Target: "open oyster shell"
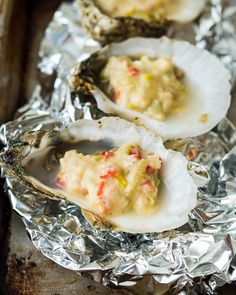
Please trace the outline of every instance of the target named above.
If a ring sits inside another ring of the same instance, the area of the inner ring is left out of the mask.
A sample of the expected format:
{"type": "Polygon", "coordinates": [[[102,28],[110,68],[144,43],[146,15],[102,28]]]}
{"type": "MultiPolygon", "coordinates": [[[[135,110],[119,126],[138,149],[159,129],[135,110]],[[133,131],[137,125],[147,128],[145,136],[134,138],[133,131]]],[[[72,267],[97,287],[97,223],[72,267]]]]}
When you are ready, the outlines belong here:
{"type": "Polygon", "coordinates": [[[106,113],[117,115],[128,120],[144,126],[161,136],[165,140],[198,136],[209,131],[219,123],[225,116],[229,108],[231,99],[230,91],[231,89],[229,73],[215,56],[204,50],[200,49],[185,41],[172,40],[165,37],[159,39],[149,38],[132,38],[120,43],[114,43],[103,48],[78,65],[75,69],[70,79],[72,92],[88,93],[95,98],[99,109],[106,113]],[[186,109],[180,113],[176,112],[164,121],[159,121],[137,111],[123,107],[114,102],[111,97],[99,88],[99,74],[106,64],[110,57],[117,56],[128,56],[132,58],[136,58],[144,55],[149,56],[153,58],[168,57],[172,60],[174,65],[180,69],[184,76],[184,84],[188,91],[188,95],[186,105],[186,109]],[[201,121],[202,116],[206,116],[207,120],[201,121]]]}
{"type": "Polygon", "coordinates": [[[62,131],[38,132],[31,132],[23,136],[20,141],[16,142],[1,155],[1,165],[7,175],[16,179],[33,188],[37,192],[42,193],[53,199],[66,199],[80,206],[85,216],[92,225],[103,227],[116,230],[134,233],[153,232],[159,232],[179,227],[187,222],[189,213],[196,203],[196,187],[187,169],[187,160],[179,153],[165,149],[160,138],[143,128],[118,118],[105,118],[97,121],[89,120],[80,120],[72,124],[66,129],[62,131]],[[97,215],[97,212],[92,212],[84,199],[68,194],[62,190],[56,185],[55,178],[59,169],[59,159],[63,156],[65,152],[71,149],[76,149],[83,153],[93,153],[98,150],[116,147],[130,142],[137,143],[142,149],[150,153],[159,155],[163,162],[163,167],[160,174],[161,186],[159,198],[160,198],[160,204],[155,212],[150,215],[141,215],[131,212],[109,218],[103,218],[97,215]]]}
{"type": "Polygon", "coordinates": [[[82,13],[82,21],[84,26],[93,38],[103,43],[108,43],[114,41],[120,41],[134,36],[159,37],[165,33],[165,28],[170,24],[174,22],[181,23],[185,23],[190,22],[196,18],[202,11],[205,5],[206,0],[180,0],[174,1],[177,8],[175,12],[171,13],[164,18],[164,20],[157,20],[147,21],[147,20],[134,17],[124,17],[126,16],[113,17],[104,11],[104,9],[100,7],[95,0],[78,0],[79,5],[82,13]]]}

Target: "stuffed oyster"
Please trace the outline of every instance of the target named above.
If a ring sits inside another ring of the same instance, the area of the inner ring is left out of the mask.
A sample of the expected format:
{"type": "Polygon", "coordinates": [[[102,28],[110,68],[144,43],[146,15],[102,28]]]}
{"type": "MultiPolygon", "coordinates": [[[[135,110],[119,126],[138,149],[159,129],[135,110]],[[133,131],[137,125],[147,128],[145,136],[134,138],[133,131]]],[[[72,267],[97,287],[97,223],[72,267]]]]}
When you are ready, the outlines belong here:
{"type": "Polygon", "coordinates": [[[224,118],[230,105],[230,74],[215,56],[184,41],[172,40],[164,37],[159,39],[145,38],[133,38],[123,42],[112,44],[103,48],[78,65],[75,69],[70,79],[72,92],[85,93],[90,94],[96,101],[99,109],[106,113],[117,115],[128,120],[144,126],[160,136],[165,140],[198,136],[211,130],[218,122],[224,118]]]}
{"type": "Polygon", "coordinates": [[[95,39],[103,43],[108,43],[112,41],[120,41],[129,37],[140,36],[153,36],[157,37],[163,35],[165,31],[165,27],[172,23],[188,23],[195,19],[202,11],[205,5],[206,0],[146,0],[142,1],[132,0],[77,0],[81,9],[83,25],[93,37],[95,39]]]}
{"type": "Polygon", "coordinates": [[[8,176],[16,178],[20,181],[53,199],[66,199],[80,206],[85,217],[93,225],[131,233],[159,232],[179,227],[187,222],[189,212],[195,207],[197,190],[188,172],[186,159],[179,153],[165,149],[160,138],[143,128],[118,118],[105,118],[97,121],[91,120],[80,120],[74,123],[64,130],[47,132],[42,131],[28,133],[18,142],[1,156],[1,165],[8,176]]]}

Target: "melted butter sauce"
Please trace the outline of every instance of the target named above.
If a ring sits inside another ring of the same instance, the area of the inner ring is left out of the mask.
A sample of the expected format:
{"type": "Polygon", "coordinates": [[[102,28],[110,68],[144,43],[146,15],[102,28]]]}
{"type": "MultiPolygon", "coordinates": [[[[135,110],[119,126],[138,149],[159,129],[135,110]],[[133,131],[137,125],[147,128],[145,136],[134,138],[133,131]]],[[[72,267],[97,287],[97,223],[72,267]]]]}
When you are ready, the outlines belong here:
{"type": "Polygon", "coordinates": [[[116,103],[125,108],[143,113],[152,118],[161,121],[165,121],[172,115],[176,115],[183,114],[186,110],[188,98],[188,90],[183,81],[184,79],[184,75],[180,70],[175,67],[170,58],[162,57],[156,59],[145,56],[135,59],[125,56],[113,57],[110,58],[100,75],[101,87],[116,103]]]}

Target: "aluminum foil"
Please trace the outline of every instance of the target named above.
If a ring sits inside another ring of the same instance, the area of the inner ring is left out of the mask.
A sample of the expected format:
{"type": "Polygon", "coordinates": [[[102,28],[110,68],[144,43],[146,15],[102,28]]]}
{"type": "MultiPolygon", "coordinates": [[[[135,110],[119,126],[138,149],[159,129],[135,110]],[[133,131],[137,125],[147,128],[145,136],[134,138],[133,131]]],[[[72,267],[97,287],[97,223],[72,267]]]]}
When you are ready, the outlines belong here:
{"type": "MultiPolygon", "coordinates": [[[[236,245],[236,127],[226,118],[211,133],[186,141],[183,151],[190,161],[190,169],[194,176],[205,171],[209,180],[206,184],[205,178],[198,177],[199,185],[198,204],[189,217],[189,223],[179,229],[158,234],[134,235],[101,230],[91,227],[81,214],[80,208],[65,201],[53,201],[1,172],[6,179],[5,187],[13,207],[22,217],[28,232],[35,246],[46,256],[62,266],[75,271],[82,272],[96,273],[103,284],[125,287],[134,285],[147,274],[153,282],[151,293],[159,294],[158,288],[159,284],[167,284],[171,294],[213,294],[217,287],[236,280],[236,261],[235,257],[236,245]]],[[[80,118],[94,119],[103,115],[92,102],[81,101],[79,96],[71,96],[67,80],[68,75],[75,64],[99,48],[99,44],[86,35],[80,25],[78,7],[74,3],[61,5],[47,29],[40,48],[38,65],[39,79],[29,103],[17,111],[15,120],[1,126],[0,137],[7,149],[25,132],[31,130],[50,129],[54,128],[59,129],[80,118]],[[44,80],[51,81],[51,90],[50,92],[44,80]]],[[[177,26],[170,28],[168,35],[191,41],[201,48],[206,48],[218,56],[231,72],[233,81],[235,81],[236,73],[236,7],[235,1],[210,0],[199,20],[188,26],[177,26]]]]}

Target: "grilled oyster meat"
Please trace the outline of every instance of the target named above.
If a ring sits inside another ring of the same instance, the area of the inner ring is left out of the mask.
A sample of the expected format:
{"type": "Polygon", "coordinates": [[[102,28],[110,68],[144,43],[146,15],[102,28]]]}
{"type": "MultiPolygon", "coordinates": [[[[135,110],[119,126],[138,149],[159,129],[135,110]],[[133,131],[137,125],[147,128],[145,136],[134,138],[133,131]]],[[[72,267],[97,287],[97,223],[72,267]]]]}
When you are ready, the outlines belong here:
{"type": "Polygon", "coordinates": [[[68,193],[87,200],[91,209],[102,217],[107,218],[127,213],[132,211],[139,214],[148,215],[155,211],[159,201],[158,194],[160,181],[158,175],[161,168],[161,160],[158,155],[151,154],[139,148],[137,144],[128,143],[112,149],[100,151],[89,155],[86,155],[75,150],[71,150],[65,153],[64,157],[60,159],[60,169],[56,177],[56,184],[68,193]]]}
{"type": "Polygon", "coordinates": [[[36,193],[43,194],[53,199],[65,199],[80,206],[84,215],[92,225],[129,233],[159,232],[179,227],[187,222],[189,213],[196,203],[196,197],[197,189],[187,169],[187,161],[181,154],[165,149],[160,138],[143,128],[121,119],[112,117],[96,121],[90,120],[79,120],[61,131],[39,132],[26,134],[18,143],[13,146],[1,156],[1,165],[7,175],[15,178],[34,189],[36,193]],[[12,156],[8,157],[10,151],[12,156]]]}
{"type": "Polygon", "coordinates": [[[133,61],[131,57],[125,56],[114,56],[110,58],[100,75],[100,87],[105,93],[107,92],[109,97],[113,97],[113,101],[120,106],[124,108],[140,112],[150,117],[159,121],[164,121],[174,112],[183,112],[186,106],[188,93],[187,88],[184,84],[183,77],[183,73],[177,68],[173,64],[170,58],[166,57],[162,57],[155,59],[145,55],[133,61]]]}
{"type": "Polygon", "coordinates": [[[145,38],[132,38],[123,42],[112,44],[103,48],[78,65],[71,76],[70,81],[72,92],[88,93],[95,98],[99,109],[106,113],[116,115],[146,127],[161,136],[165,140],[191,137],[200,135],[209,131],[219,123],[225,116],[230,105],[231,97],[230,93],[231,87],[229,73],[215,56],[184,41],[174,40],[163,37],[159,39],[145,38]]]}

